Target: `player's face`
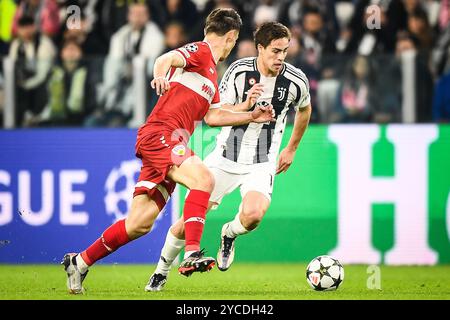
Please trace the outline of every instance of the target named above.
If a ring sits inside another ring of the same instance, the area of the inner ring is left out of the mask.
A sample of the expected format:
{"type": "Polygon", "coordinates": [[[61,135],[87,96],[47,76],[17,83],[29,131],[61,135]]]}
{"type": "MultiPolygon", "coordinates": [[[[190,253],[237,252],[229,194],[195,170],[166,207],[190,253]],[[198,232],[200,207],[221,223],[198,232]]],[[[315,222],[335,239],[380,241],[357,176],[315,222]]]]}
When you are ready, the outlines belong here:
{"type": "Polygon", "coordinates": [[[290,42],[288,38],[282,38],[278,39],[272,40],[270,44],[265,48],[258,44],[258,53],[260,57],[262,62],[268,69],[269,73],[273,75],[277,75],[280,71],[285,60],[289,46],[289,42],[290,42]]]}
{"type": "Polygon", "coordinates": [[[226,35],[225,47],[222,55],[219,60],[220,61],[224,61],[229,55],[234,47],[239,36],[239,32],[236,30],[231,30],[233,31],[229,31],[226,35]]]}

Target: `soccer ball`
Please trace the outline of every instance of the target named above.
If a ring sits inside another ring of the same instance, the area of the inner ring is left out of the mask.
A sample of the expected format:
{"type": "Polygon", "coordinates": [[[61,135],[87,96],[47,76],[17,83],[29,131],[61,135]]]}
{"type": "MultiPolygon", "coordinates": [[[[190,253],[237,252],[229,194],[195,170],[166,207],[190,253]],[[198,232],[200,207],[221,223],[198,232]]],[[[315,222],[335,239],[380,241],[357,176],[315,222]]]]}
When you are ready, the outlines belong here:
{"type": "Polygon", "coordinates": [[[315,290],[320,291],[327,291],[336,290],[343,281],[344,279],[344,269],[338,260],[326,255],[322,255],[315,258],[311,261],[307,267],[306,273],[306,277],[307,281],[311,287],[315,290]]]}

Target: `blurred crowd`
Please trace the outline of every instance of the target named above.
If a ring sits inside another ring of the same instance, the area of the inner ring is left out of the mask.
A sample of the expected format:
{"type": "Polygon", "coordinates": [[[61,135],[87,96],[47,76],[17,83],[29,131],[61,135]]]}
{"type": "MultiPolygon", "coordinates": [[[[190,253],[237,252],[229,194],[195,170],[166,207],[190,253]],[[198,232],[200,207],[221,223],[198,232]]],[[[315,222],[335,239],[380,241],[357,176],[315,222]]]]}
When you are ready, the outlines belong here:
{"type": "MultiPolygon", "coordinates": [[[[218,66],[220,76],[233,60],[257,54],[252,38],[253,31],[263,22],[276,20],[289,27],[293,35],[287,61],[305,72],[309,80],[313,108],[312,123],[385,123],[402,122],[402,108],[405,92],[414,96],[414,122],[449,122],[450,115],[450,0],[280,0],[20,0],[0,0],[0,57],[14,63],[14,85],[15,123],[17,127],[54,126],[119,127],[137,125],[132,123],[136,94],[136,77],[145,76],[145,104],[149,113],[157,98],[149,86],[154,60],[161,54],[190,42],[202,40],[204,21],[209,12],[217,7],[233,7],[240,13],[244,23],[238,43],[229,59],[218,66]],[[405,90],[405,60],[413,67],[413,90],[405,90]]],[[[5,105],[5,63],[0,65],[0,119],[5,105]]]]}

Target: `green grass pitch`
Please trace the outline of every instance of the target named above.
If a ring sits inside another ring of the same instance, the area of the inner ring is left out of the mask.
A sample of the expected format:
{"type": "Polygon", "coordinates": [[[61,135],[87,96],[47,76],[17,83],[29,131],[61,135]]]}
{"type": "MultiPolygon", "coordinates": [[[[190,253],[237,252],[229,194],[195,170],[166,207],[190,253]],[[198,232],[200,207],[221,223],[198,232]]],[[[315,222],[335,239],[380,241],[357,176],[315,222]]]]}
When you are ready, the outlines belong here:
{"type": "Polygon", "coordinates": [[[305,264],[254,264],[236,263],[226,272],[221,272],[215,268],[210,273],[194,274],[188,278],[181,276],[173,269],[163,292],[143,292],[149,276],[154,269],[155,265],[98,265],[92,268],[84,283],[86,290],[84,295],[68,295],[66,288],[66,277],[61,265],[0,265],[0,300],[27,299],[73,300],[78,299],[138,299],[197,300],[224,300],[228,299],[245,300],[262,299],[266,300],[343,299],[374,299],[378,300],[405,299],[450,299],[450,264],[430,267],[380,267],[380,289],[367,289],[367,282],[372,273],[368,273],[367,266],[345,266],[345,279],[342,285],[337,291],[327,292],[314,292],[308,285],[305,278],[305,264]]]}

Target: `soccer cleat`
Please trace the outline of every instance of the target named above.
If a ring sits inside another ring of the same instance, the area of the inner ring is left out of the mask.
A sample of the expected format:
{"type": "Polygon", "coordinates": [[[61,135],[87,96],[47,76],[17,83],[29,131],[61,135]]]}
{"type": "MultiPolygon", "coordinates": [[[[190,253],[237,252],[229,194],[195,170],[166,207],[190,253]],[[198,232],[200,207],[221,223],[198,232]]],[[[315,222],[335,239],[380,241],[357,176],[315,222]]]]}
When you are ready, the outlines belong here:
{"type": "Polygon", "coordinates": [[[197,272],[203,272],[211,270],[215,264],[215,259],[211,257],[204,257],[204,250],[194,252],[187,258],[182,261],[178,269],[179,273],[187,277],[189,277],[192,273],[197,272]]]}
{"type": "Polygon", "coordinates": [[[221,242],[217,256],[218,269],[222,271],[224,271],[228,270],[232,263],[234,259],[235,247],[234,243],[236,238],[227,237],[225,234],[226,229],[228,228],[228,224],[226,224],[222,227],[221,236],[221,242]]]}
{"type": "Polygon", "coordinates": [[[74,294],[80,294],[84,293],[84,289],[82,284],[88,272],[87,270],[83,275],[78,269],[76,259],[77,253],[69,253],[65,255],[61,264],[64,265],[64,270],[66,271],[68,279],[67,280],[67,288],[69,289],[69,293],[74,294]]]}
{"type": "Polygon", "coordinates": [[[144,290],[147,292],[154,291],[161,291],[167,281],[167,276],[159,273],[155,273],[157,274],[153,274],[149,280],[148,284],[146,285],[144,290]]]}

